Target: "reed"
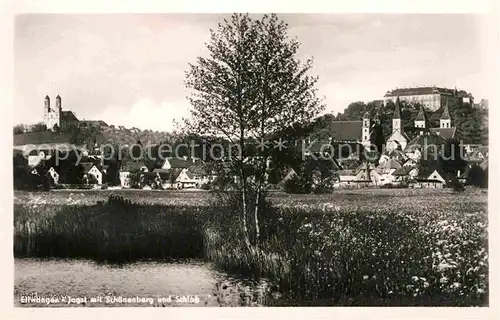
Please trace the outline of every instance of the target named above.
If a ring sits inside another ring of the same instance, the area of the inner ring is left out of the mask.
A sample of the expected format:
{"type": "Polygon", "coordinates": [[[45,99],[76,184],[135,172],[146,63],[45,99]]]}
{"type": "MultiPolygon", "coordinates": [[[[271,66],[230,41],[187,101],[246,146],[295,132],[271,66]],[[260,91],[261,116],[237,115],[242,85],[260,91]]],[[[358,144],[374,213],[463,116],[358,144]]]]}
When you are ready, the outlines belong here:
{"type": "Polygon", "coordinates": [[[262,233],[260,257],[253,256],[246,250],[239,234],[239,216],[226,207],[206,206],[181,206],[113,201],[92,205],[36,205],[14,204],[15,257],[35,256],[40,257],[89,258],[100,261],[123,262],[141,259],[204,258],[214,263],[228,272],[251,277],[266,277],[272,284],[268,292],[279,292],[281,299],[266,298],[267,305],[420,305],[483,306],[488,304],[488,274],[487,213],[484,203],[473,199],[453,200],[449,199],[432,208],[409,202],[390,207],[382,203],[366,208],[355,205],[335,206],[279,206],[266,209],[272,223],[263,222],[265,229],[262,233]]]}
{"type": "Polygon", "coordinates": [[[190,258],[202,258],[203,251],[202,231],[198,219],[201,208],[189,207],[136,204],[123,205],[117,204],[75,205],[65,205],[61,206],[49,205],[35,207],[18,204],[14,205],[14,253],[16,257],[49,257],[72,258],[90,258],[98,261],[123,262],[145,259],[190,258]]]}

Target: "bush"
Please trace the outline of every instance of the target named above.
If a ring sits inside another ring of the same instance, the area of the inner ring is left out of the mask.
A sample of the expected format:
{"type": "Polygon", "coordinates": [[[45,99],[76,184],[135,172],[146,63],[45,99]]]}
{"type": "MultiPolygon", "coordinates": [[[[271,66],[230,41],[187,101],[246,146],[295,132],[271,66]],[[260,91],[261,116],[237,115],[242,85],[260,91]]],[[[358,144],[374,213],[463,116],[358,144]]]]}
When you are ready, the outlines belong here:
{"type": "Polygon", "coordinates": [[[295,173],[292,177],[285,181],[283,185],[283,189],[286,193],[293,194],[307,194],[311,193],[313,187],[311,181],[300,176],[296,174],[295,173]]]}
{"type": "Polygon", "coordinates": [[[211,188],[210,184],[208,183],[203,183],[202,185],[201,183],[200,189],[205,190],[210,190],[211,188]]]}
{"type": "Polygon", "coordinates": [[[449,183],[449,185],[453,190],[453,191],[457,192],[461,192],[465,191],[465,188],[463,184],[459,181],[457,177],[452,177],[449,183]]]}

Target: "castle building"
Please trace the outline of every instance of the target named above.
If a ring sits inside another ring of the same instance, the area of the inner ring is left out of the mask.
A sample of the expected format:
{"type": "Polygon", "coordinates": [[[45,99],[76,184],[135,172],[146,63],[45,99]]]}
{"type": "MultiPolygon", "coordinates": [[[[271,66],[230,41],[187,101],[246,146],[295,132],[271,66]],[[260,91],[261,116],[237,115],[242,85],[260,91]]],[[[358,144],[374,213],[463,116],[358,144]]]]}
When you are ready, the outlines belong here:
{"type": "Polygon", "coordinates": [[[47,130],[55,131],[58,128],[62,129],[67,128],[79,122],[73,112],[69,111],[62,111],[62,104],[61,97],[57,94],[56,101],[56,105],[54,109],[51,108],[50,96],[46,95],[44,102],[44,119],[43,123],[47,126],[47,130]]]}
{"type": "Polygon", "coordinates": [[[435,111],[439,109],[447,103],[451,103],[459,101],[473,105],[474,101],[472,94],[462,90],[434,87],[424,87],[402,88],[387,91],[383,98],[386,103],[391,100],[394,102],[398,99],[413,103],[418,102],[424,105],[432,111],[435,111]]]}

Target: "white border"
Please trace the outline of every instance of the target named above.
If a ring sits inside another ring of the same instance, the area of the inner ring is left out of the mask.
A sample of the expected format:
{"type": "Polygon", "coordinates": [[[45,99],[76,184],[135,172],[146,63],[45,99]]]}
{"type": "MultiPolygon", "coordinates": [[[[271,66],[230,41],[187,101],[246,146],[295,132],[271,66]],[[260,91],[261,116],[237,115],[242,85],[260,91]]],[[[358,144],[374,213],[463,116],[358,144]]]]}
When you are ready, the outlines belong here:
{"type": "Polygon", "coordinates": [[[2,1],[1,22],[2,64],[0,69],[1,85],[1,139],[2,153],[0,202],[2,210],[0,225],[0,244],[3,256],[1,267],[2,279],[0,302],[2,307],[0,317],[6,319],[14,319],[32,317],[54,319],[64,319],[96,317],[129,317],[133,319],[154,316],[171,319],[192,317],[194,319],[217,318],[237,319],[246,318],[294,318],[298,319],[323,318],[402,318],[425,319],[439,318],[460,319],[500,319],[500,314],[495,302],[500,301],[498,291],[498,249],[499,214],[494,210],[500,204],[494,196],[498,188],[499,175],[498,164],[498,134],[499,126],[494,125],[499,118],[498,82],[498,64],[494,59],[500,57],[499,42],[498,5],[496,1],[475,0],[469,1],[436,0],[404,1],[342,1],[338,3],[314,1],[283,1],[259,0],[235,2],[236,1],[172,1],[88,0],[84,1],[54,0],[6,0],[2,1]],[[13,308],[13,280],[12,205],[13,198],[11,150],[12,146],[13,82],[13,16],[19,13],[157,13],[190,12],[203,13],[240,12],[297,12],[310,13],[317,12],[346,13],[465,13],[488,14],[482,33],[484,61],[491,71],[489,83],[484,85],[490,87],[490,167],[489,212],[490,238],[490,307],[486,308],[322,308],[315,307],[303,308],[180,308],[147,309],[141,308],[96,308],[41,309],[13,308]]]}

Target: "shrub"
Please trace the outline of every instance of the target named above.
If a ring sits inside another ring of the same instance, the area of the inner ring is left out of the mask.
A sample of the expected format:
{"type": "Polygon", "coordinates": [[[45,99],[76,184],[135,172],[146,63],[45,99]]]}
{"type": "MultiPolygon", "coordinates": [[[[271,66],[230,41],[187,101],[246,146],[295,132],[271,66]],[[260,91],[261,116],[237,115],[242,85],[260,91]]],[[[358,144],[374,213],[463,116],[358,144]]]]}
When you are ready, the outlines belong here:
{"type": "Polygon", "coordinates": [[[285,181],[283,185],[283,189],[286,193],[295,194],[307,194],[311,193],[313,186],[312,187],[312,182],[308,179],[306,179],[296,174],[294,174],[294,175],[285,181]]]}
{"type": "Polygon", "coordinates": [[[203,183],[202,185],[201,183],[200,189],[205,190],[210,190],[211,188],[210,184],[208,183],[203,183]]]}

